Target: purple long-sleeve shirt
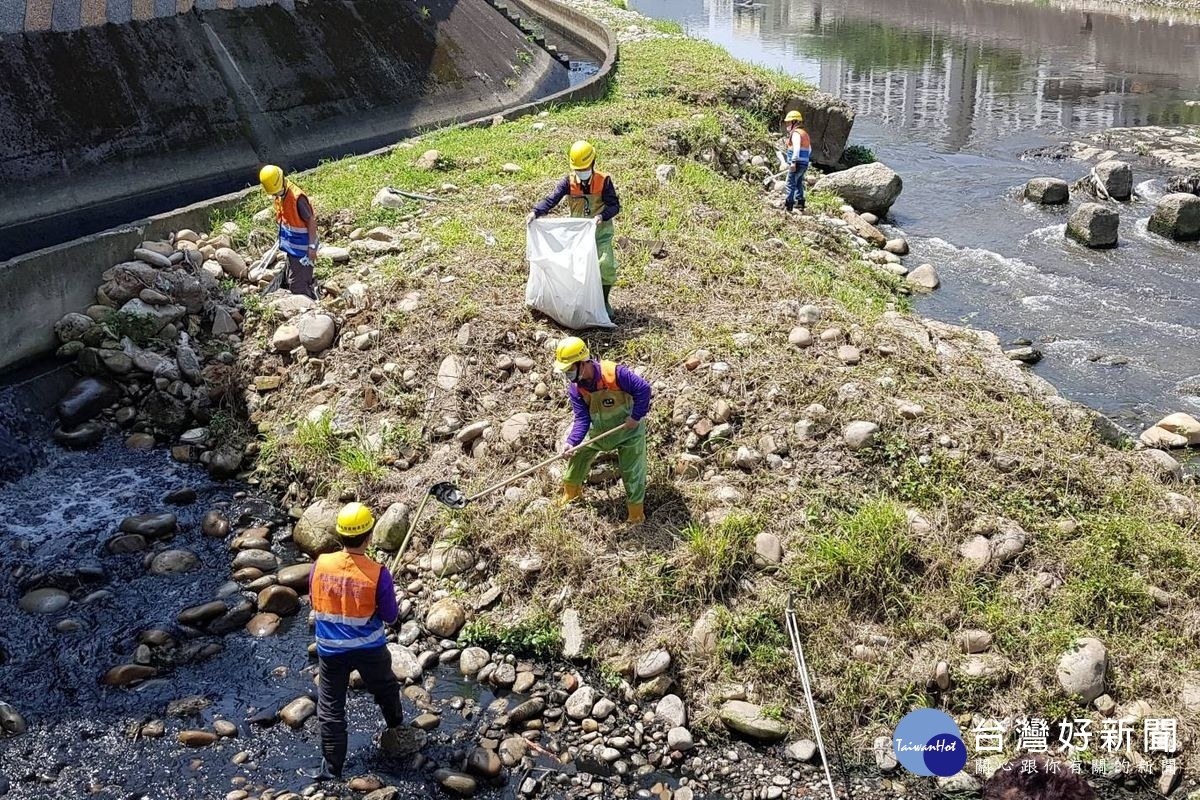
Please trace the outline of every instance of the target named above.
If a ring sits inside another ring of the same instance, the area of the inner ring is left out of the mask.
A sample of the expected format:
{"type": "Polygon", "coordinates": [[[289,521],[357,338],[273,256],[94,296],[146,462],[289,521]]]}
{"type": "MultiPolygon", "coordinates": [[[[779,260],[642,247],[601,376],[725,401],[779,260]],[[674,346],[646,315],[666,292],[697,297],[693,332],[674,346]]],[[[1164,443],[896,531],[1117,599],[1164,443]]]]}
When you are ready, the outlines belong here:
{"type": "MultiPolygon", "coordinates": [[[[550,193],[532,209],[536,217],[544,217],[570,193],[570,176],[564,176],[550,193]]],[[[600,214],[602,220],[606,222],[612,220],[621,210],[619,198],[611,177],[607,175],[600,195],[605,206],[600,214]]],[[[584,186],[585,193],[589,192],[590,186],[584,186]]]]}
{"type": "MultiPolygon", "coordinates": [[[[395,595],[394,581],[387,567],[382,565],[376,589],[376,609],[375,614],[386,624],[393,624],[398,617],[398,607],[395,595]]],[[[309,583],[311,587],[315,571],[315,561],[310,569],[309,583]]]]}
{"type": "MultiPolygon", "coordinates": [[[[568,393],[575,420],[567,439],[567,446],[574,447],[585,439],[591,424],[591,418],[588,404],[579,391],[580,386],[587,391],[595,391],[600,375],[600,365],[594,358],[591,362],[594,378],[590,381],[581,381],[577,384],[569,384],[568,393]]],[[[618,388],[632,396],[634,403],[629,417],[638,422],[649,412],[652,391],[650,384],[624,365],[618,365],[616,369],[616,377],[618,388]]]]}

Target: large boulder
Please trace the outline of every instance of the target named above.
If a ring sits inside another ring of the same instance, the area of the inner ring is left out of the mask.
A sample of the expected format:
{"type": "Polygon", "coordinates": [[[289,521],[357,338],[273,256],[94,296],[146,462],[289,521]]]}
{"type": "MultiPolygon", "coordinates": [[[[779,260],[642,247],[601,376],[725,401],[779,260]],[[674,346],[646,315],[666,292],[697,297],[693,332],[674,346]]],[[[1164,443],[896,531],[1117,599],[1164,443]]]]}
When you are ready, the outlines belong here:
{"type": "Polygon", "coordinates": [[[1190,445],[1200,445],[1200,422],[1190,415],[1183,413],[1175,413],[1164,418],[1140,435],[1139,440],[1146,447],[1167,449],[1186,447],[1190,445]]]}
{"type": "Polygon", "coordinates": [[[172,270],[167,272],[160,273],[160,283],[165,281],[165,291],[173,303],[181,305],[191,314],[198,314],[203,311],[206,299],[206,292],[200,280],[196,277],[181,270],[172,270]]]}
{"type": "Polygon", "coordinates": [[[1066,181],[1058,178],[1046,177],[1039,177],[1030,180],[1026,185],[1024,191],[1025,198],[1035,203],[1049,205],[1065,204],[1069,199],[1069,188],[1066,181]]]}
{"type": "Polygon", "coordinates": [[[853,167],[846,170],[825,175],[815,184],[814,190],[828,190],[839,196],[859,213],[868,212],[884,218],[902,191],[903,183],[900,176],[884,164],[876,162],[853,167]]]}
{"type": "Polygon", "coordinates": [[[243,258],[235,251],[230,248],[224,247],[218,249],[214,255],[214,259],[221,267],[224,272],[231,277],[237,279],[242,279],[246,277],[248,273],[248,268],[243,258]]]}
{"type": "Polygon", "coordinates": [[[100,379],[88,377],[77,381],[57,404],[57,413],[65,428],[74,427],[93,418],[119,397],[119,392],[113,385],[100,379]]]}
{"type": "Polygon", "coordinates": [[[1098,203],[1083,203],[1069,218],[1066,230],[1067,236],[1090,248],[1108,248],[1117,246],[1119,217],[1118,212],[1098,203]]]}
{"type": "Polygon", "coordinates": [[[807,95],[797,98],[787,105],[783,112],[798,109],[804,116],[804,128],[809,133],[812,145],[811,161],[820,166],[835,167],[841,159],[854,123],[855,111],[851,105],[837,97],[821,92],[813,92],[807,95]]]}
{"type": "Polygon", "coordinates": [[[321,498],[309,506],[304,512],[294,528],[293,540],[297,547],[310,556],[337,551],[341,546],[335,532],[337,517],[340,507],[337,503],[321,498]]]}
{"type": "Polygon", "coordinates": [[[1153,233],[1179,241],[1191,241],[1200,239],[1200,197],[1186,193],[1173,193],[1162,197],[1149,220],[1148,229],[1153,233]]]}
{"type": "Polygon", "coordinates": [[[1129,200],[1132,194],[1133,184],[1133,174],[1130,165],[1124,162],[1112,160],[1099,163],[1094,167],[1093,172],[1098,185],[1104,190],[1111,199],[1120,201],[1129,200]]]}

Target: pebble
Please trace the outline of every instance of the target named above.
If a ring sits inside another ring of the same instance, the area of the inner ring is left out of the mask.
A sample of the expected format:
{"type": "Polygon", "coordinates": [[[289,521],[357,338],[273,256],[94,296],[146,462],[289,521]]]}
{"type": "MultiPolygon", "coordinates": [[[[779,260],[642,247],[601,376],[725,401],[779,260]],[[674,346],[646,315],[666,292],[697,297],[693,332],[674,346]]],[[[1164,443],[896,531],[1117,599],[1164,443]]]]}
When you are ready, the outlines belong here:
{"type": "Polygon", "coordinates": [[[647,679],[655,677],[667,671],[671,663],[670,653],[666,650],[660,649],[645,654],[639,658],[635,668],[635,673],[638,678],[647,679]]]}
{"type": "Polygon", "coordinates": [[[674,694],[668,694],[659,700],[655,708],[654,717],[665,721],[670,728],[686,726],[687,714],[685,705],[681,698],[674,694]]]}
{"type": "Polygon", "coordinates": [[[463,796],[473,796],[477,790],[477,783],[475,779],[463,773],[447,769],[439,769],[434,773],[434,777],[441,786],[447,790],[463,796]]]}
{"type": "Polygon", "coordinates": [[[667,738],[668,747],[672,750],[677,750],[681,752],[686,752],[690,750],[695,746],[692,735],[688,729],[684,727],[673,727],[668,731],[667,738]]]}
{"type": "Polygon", "coordinates": [[[436,714],[427,712],[416,717],[412,722],[412,726],[421,730],[429,730],[440,726],[441,717],[436,714]]]}
{"type": "Polygon", "coordinates": [[[788,340],[791,345],[802,348],[806,348],[811,346],[813,342],[813,338],[809,328],[798,326],[791,329],[788,336],[788,340]]]}
{"type": "Polygon", "coordinates": [[[615,711],[616,705],[613,701],[607,698],[602,698],[594,704],[591,716],[598,721],[604,721],[615,711]]]}
{"type": "Polygon", "coordinates": [[[201,730],[186,730],[179,733],[177,738],[180,743],[189,747],[205,747],[210,745],[217,741],[217,735],[213,732],[201,730]]]}
{"type": "Polygon", "coordinates": [[[259,638],[269,636],[275,633],[281,623],[281,619],[278,615],[271,613],[259,613],[254,616],[247,622],[245,627],[247,632],[254,637],[259,638]]]}

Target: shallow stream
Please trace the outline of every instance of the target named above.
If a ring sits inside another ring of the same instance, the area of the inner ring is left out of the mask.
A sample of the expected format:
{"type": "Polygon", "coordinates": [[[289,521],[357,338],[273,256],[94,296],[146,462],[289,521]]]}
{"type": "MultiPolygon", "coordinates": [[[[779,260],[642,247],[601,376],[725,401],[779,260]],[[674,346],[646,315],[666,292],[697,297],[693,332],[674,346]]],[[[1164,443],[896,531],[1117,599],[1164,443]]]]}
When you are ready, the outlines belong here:
{"type": "MultiPolygon", "coordinates": [[[[679,21],[689,34],[716,41],[740,58],[797,74],[851,103],[858,113],[850,141],[866,145],[904,178],[904,191],[893,210],[894,225],[911,239],[907,264],[933,263],[942,278],[941,289],[915,303],[924,315],[994,331],[1005,341],[1030,338],[1046,356],[1035,369],[1069,397],[1105,412],[1134,432],[1175,411],[1200,412],[1200,244],[1176,244],[1146,233],[1146,223],[1154,205],[1144,199],[1121,205],[1120,247],[1112,251],[1093,251],[1065,240],[1066,210],[1033,207],[1020,200],[1020,189],[1029,178],[1044,175],[1074,180],[1090,172],[1083,162],[1021,159],[1024,152],[1113,126],[1200,124],[1200,19],[1173,12],[1098,13],[1038,3],[971,0],[764,0],[631,0],[631,6],[649,16],[679,21]]],[[[1161,194],[1164,172],[1135,164],[1135,186],[1151,198],[1161,194]]]]}

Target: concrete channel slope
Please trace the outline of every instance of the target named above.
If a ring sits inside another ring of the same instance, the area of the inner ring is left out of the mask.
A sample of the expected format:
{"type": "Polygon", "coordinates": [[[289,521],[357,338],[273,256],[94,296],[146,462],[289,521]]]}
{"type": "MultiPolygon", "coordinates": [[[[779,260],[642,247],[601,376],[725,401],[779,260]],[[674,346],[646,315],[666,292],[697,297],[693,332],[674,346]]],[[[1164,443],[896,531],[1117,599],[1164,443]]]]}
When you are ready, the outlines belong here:
{"type": "Polygon", "coordinates": [[[266,0],[55,0],[5,0],[0,18],[0,260],[244,187],[265,161],[302,169],[324,159],[378,148],[418,129],[488,115],[568,88],[569,70],[485,0],[266,0]]]}
{"type": "MultiPolygon", "coordinates": [[[[95,301],[94,288],[105,269],[128,260],[140,241],[163,238],[182,228],[206,229],[214,212],[237,204],[252,192],[259,159],[278,161],[293,169],[306,166],[300,158],[259,154],[247,133],[238,156],[220,169],[212,131],[182,127],[191,151],[160,136],[161,153],[126,163],[118,159],[91,169],[64,164],[57,178],[63,195],[50,219],[67,225],[54,244],[35,250],[15,246],[0,221],[0,245],[20,254],[0,257],[0,297],[4,298],[0,324],[0,375],[50,355],[57,346],[53,326],[65,313],[84,310],[95,301]],[[120,205],[121,196],[148,206],[148,195],[125,191],[119,179],[96,180],[103,171],[126,175],[130,186],[149,186],[144,177],[158,182],[165,192],[162,210],[120,205]],[[109,203],[84,198],[108,185],[109,203]],[[120,217],[107,225],[98,221],[101,207],[120,217]],[[233,189],[205,179],[223,171],[233,189]],[[71,220],[72,201],[80,212],[71,220]]],[[[520,10],[546,32],[577,49],[575,55],[597,62],[597,71],[582,81],[556,90],[562,72],[543,50],[524,49],[530,59],[514,58],[526,67],[518,73],[501,56],[533,45],[519,26],[534,28],[498,0],[431,3],[429,17],[448,15],[434,32],[435,53],[425,64],[500,63],[511,76],[499,81],[507,91],[492,88],[493,76],[480,71],[448,85],[427,87],[413,102],[394,104],[391,133],[361,135],[359,120],[371,113],[354,113],[352,101],[343,101],[345,117],[329,116],[304,124],[285,124],[299,112],[266,89],[261,96],[278,115],[261,114],[253,119],[271,118],[276,134],[289,142],[326,142],[341,152],[359,152],[365,157],[389,150],[412,129],[448,124],[487,125],[498,111],[510,118],[535,112],[549,105],[597,98],[607,91],[619,57],[615,36],[595,20],[554,0],[523,0],[520,10]],[[472,62],[457,43],[466,42],[484,53],[472,62]],[[331,139],[339,130],[346,135],[339,146],[331,139]],[[463,12],[476,13],[476,20],[459,19],[463,12]],[[480,32],[467,39],[461,35],[463,29],[480,32]],[[374,135],[384,142],[371,150],[374,135]]],[[[43,179],[39,188],[0,178],[0,218],[36,218],[26,206],[39,202],[51,181],[43,179]]],[[[31,19],[29,12],[45,0],[0,0],[0,32],[0,47],[10,47],[10,37],[31,19]]],[[[166,13],[175,3],[192,7],[192,0],[86,0],[110,10],[120,6],[147,16],[152,8],[166,13]]],[[[27,135],[20,124],[3,115],[6,87],[0,71],[0,140],[27,135]]],[[[325,92],[361,97],[365,92],[351,71],[342,73],[348,86],[327,86],[325,92]]],[[[153,96],[177,111],[197,105],[196,90],[185,88],[192,102],[183,103],[157,89],[153,96]]],[[[38,24],[70,30],[76,17],[57,18],[63,0],[52,4],[56,14],[38,24]]],[[[334,5],[353,7],[412,4],[412,0],[385,0],[381,3],[345,0],[334,5]]],[[[26,127],[30,123],[35,97],[22,99],[26,127]]],[[[271,0],[218,0],[223,8],[239,3],[261,5],[271,0]]],[[[275,53],[298,53],[299,44],[281,41],[275,53]]],[[[188,65],[181,62],[174,86],[187,84],[188,65]]],[[[22,151],[19,142],[0,141],[0,153],[22,151]]],[[[150,105],[139,112],[155,119],[165,118],[150,105]]],[[[150,123],[133,113],[143,137],[150,123]]],[[[0,174],[9,175],[14,168],[0,158],[0,174]]],[[[407,61],[391,64],[398,75],[408,68],[407,61]]],[[[195,9],[206,10],[205,0],[196,0],[195,9]]],[[[267,80],[272,76],[264,71],[255,80],[267,80]]],[[[323,1],[310,0],[310,11],[323,1]]],[[[119,131],[109,134],[119,143],[119,131]]]]}

